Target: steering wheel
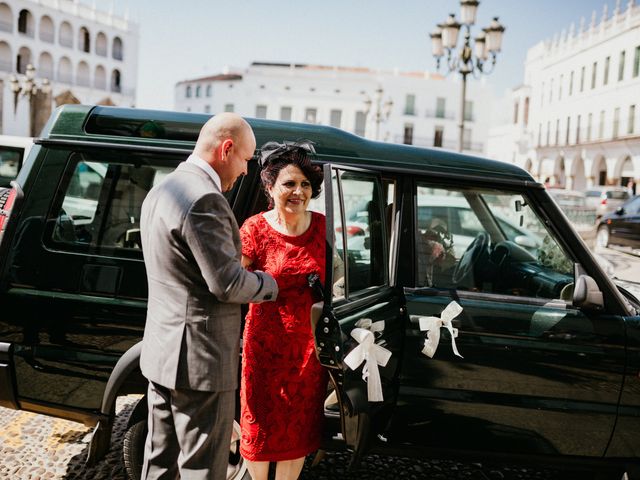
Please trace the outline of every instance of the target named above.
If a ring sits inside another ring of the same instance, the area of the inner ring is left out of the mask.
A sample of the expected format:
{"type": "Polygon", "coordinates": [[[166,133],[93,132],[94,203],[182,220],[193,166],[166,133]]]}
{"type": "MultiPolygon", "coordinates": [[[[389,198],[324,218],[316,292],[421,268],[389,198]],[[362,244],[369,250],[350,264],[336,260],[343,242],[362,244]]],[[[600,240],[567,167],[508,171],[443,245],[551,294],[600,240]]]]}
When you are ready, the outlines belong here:
{"type": "Polygon", "coordinates": [[[482,232],[471,242],[463,254],[455,268],[452,276],[452,280],[456,286],[467,283],[471,283],[471,286],[475,285],[474,274],[475,267],[479,264],[481,259],[487,258],[489,253],[490,237],[486,232],[482,232]],[[472,282],[462,282],[469,279],[472,282]]]}

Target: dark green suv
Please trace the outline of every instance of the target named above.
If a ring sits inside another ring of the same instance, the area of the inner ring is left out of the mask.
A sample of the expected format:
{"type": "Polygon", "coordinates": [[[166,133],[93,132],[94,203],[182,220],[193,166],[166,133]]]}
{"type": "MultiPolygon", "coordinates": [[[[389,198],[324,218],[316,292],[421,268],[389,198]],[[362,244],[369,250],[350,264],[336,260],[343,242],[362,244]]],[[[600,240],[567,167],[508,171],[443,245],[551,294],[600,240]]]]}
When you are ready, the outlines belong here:
{"type": "MultiPolygon", "coordinates": [[[[269,140],[313,139],[325,173],[324,196],[311,207],[327,215],[327,282],[323,302],[311,313],[318,357],[330,373],[332,393],[326,404],[325,448],[350,448],[355,466],[367,452],[423,456],[449,455],[600,466],[613,475],[634,468],[640,457],[640,321],[638,300],[611,283],[543,187],[514,165],[432,149],[372,142],[330,127],[250,119],[259,146],[269,140]],[[342,256],[343,271],[333,279],[333,261],[342,256]],[[460,214],[440,219],[437,213],[455,207],[460,214]],[[380,386],[371,380],[375,369],[380,375],[380,386]],[[369,381],[362,380],[365,364],[369,381]]],[[[190,153],[206,115],[86,106],[64,106],[54,113],[11,188],[0,191],[0,405],[95,424],[88,461],[100,459],[108,449],[117,396],[147,391],[138,367],[139,345],[144,326],[147,288],[139,234],[140,207],[147,192],[190,153]]],[[[239,222],[266,207],[254,161],[250,170],[227,196],[239,222]]],[[[126,465],[135,478],[146,419],[146,402],[143,397],[130,416],[126,465]]],[[[231,441],[230,478],[242,477],[246,471],[231,441]]]]}

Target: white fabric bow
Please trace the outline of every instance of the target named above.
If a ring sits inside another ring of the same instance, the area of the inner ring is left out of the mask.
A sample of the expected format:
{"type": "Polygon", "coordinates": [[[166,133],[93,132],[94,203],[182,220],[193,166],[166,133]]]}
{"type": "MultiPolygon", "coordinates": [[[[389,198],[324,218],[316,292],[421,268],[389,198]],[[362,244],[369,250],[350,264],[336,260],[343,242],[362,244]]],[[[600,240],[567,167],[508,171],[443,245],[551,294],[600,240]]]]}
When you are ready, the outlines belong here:
{"type": "Polygon", "coordinates": [[[368,330],[374,333],[374,337],[376,333],[383,333],[386,321],[382,320],[375,322],[368,318],[362,318],[355,323],[355,326],[361,328],[368,330]]]}
{"type": "Polygon", "coordinates": [[[439,344],[440,338],[440,328],[444,327],[448,329],[450,333],[452,345],[452,349],[455,355],[464,358],[457,349],[455,340],[458,336],[458,329],[453,327],[452,320],[462,312],[463,308],[457,302],[453,301],[441,312],[440,318],[432,316],[427,317],[423,316],[418,317],[419,323],[419,327],[421,331],[427,331],[427,337],[425,340],[422,353],[431,358],[433,358],[439,344]]]}
{"type": "Polygon", "coordinates": [[[380,373],[377,365],[386,366],[391,356],[391,352],[379,345],[375,344],[373,332],[362,328],[354,328],[351,332],[351,336],[360,344],[344,358],[345,364],[353,370],[357,369],[364,361],[365,363],[362,372],[362,378],[367,384],[368,401],[374,402],[383,401],[383,397],[380,373]]]}

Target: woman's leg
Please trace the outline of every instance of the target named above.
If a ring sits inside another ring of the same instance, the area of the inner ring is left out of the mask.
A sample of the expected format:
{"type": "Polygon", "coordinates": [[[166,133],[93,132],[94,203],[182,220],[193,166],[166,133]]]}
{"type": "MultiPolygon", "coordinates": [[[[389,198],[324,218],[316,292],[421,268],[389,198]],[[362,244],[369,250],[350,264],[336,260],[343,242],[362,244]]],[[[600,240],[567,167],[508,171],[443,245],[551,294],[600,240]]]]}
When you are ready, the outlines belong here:
{"type": "Polygon", "coordinates": [[[244,459],[248,470],[253,480],[267,480],[268,476],[269,468],[269,461],[251,461],[244,459]]]}
{"type": "Polygon", "coordinates": [[[305,457],[301,457],[293,460],[281,461],[277,462],[276,469],[276,473],[275,480],[294,480],[298,479],[304,465],[305,457]]]}

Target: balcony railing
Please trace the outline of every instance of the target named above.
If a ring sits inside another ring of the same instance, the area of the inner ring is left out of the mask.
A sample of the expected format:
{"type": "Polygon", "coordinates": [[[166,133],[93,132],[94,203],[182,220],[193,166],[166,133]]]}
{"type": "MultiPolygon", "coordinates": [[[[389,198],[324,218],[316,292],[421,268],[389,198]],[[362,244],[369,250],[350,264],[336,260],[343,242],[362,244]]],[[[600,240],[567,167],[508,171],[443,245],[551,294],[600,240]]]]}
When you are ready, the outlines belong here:
{"type": "Polygon", "coordinates": [[[13,71],[12,70],[12,65],[11,61],[0,61],[0,71],[9,72],[13,71]]]}
{"type": "Polygon", "coordinates": [[[11,22],[1,21],[0,22],[0,31],[11,32],[9,33],[13,32],[13,25],[11,22]]]}
{"type": "Polygon", "coordinates": [[[442,112],[443,111],[431,110],[426,110],[425,115],[428,118],[440,118],[449,120],[453,120],[455,117],[454,113],[446,111],[442,112]]]}
{"type": "Polygon", "coordinates": [[[40,32],[40,40],[41,40],[48,43],[54,43],[55,37],[54,33],[52,32],[40,32]]]}

